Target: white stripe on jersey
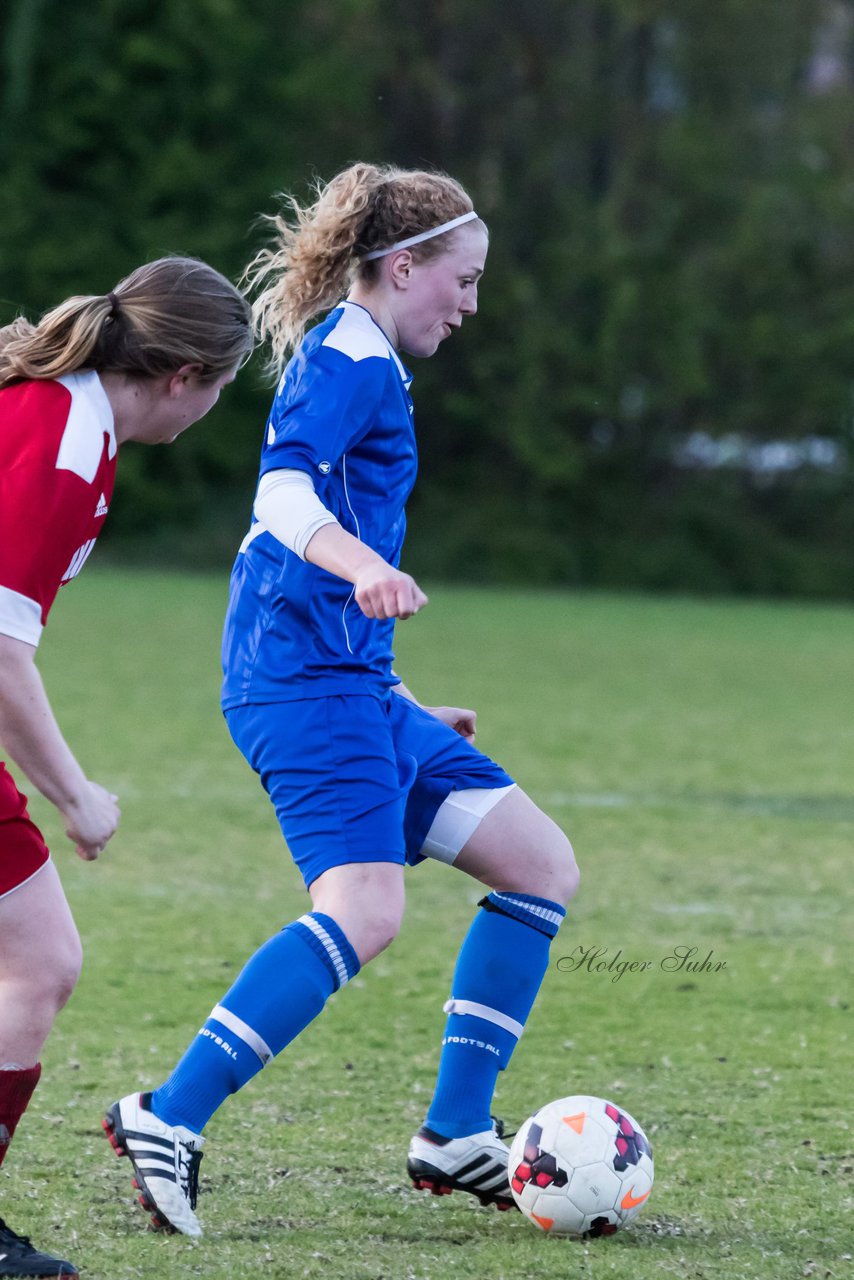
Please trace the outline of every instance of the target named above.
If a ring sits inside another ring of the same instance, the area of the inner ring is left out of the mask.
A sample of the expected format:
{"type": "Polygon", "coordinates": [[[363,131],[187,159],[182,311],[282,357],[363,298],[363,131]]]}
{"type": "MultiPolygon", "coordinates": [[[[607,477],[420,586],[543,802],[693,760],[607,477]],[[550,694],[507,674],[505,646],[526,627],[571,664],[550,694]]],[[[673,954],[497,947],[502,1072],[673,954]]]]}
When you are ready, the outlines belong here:
{"type": "Polygon", "coordinates": [[[370,357],[389,359],[393,361],[402,380],[408,387],[410,379],[397,353],[381,328],[366,309],[357,304],[344,301],[341,305],[342,313],[334,327],[324,339],[322,345],[338,351],[357,362],[370,357]]]}
{"type": "Polygon", "coordinates": [[[93,537],[83,544],[75,553],[66,571],[61,580],[64,583],[75,577],[79,573],[89,556],[97,540],[93,537]]]}
{"type": "MultiPolygon", "coordinates": [[[[346,452],[342,457],[342,475],[345,498],[349,510],[355,525],[355,536],[360,539],[360,528],[358,519],[350,501],[347,483],[346,458],[346,452]]],[[[355,583],[342,609],[342,620],[348,652],[353,653],[346,621],[346,611],[354,597],[355,591],[355,583]]]]}
{"type": "Polygon", "coordinates": [[[251,527],[245,536],[238,549],[238,554],[243,554],[257,537],[267,531],[265,526],[260,521],[256,521],[251,527]]]}
{"type": "Polygon", "coordinates": [[[35,646],[38,645],[43,630],[40,605],[28,597],[5,586],[0,586],[0,633],[35,646]]]}
{"type": "Polygon", "coordinates": [[[117,450],[112,409],[97,373],[90,371],[66,375],[56,380],[70,392],[72,398],[68,418],[57,455],[56,468],[68,470],[78,475],[89,484],[93,482],[102,458],[104,446],[104,433],[109,436],[108,455],[112,460],[117,450]]]}

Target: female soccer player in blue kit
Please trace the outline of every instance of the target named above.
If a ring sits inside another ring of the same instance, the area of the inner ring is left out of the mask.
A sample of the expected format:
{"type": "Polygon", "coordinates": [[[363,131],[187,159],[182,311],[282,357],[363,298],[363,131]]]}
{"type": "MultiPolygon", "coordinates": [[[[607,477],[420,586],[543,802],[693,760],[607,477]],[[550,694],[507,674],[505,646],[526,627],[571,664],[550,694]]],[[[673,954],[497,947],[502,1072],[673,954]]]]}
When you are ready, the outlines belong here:
{"type": "Polygon", "coordinates": [[[312,909],[268,940],[248,962],[165,1082],[151,1093],[129,1095],[109,1108],[104,1125],[118,1153],[131,1157],[142,1202],[159,1225],[200,1236],[195,1204],[203,1127],[217,1108],[293,1040],[321,1011],[327,999],[394,939],[404,908],[404,864],[436,857],[491,887],[462,945],[453,980],[436,1089],[424,1125],[411,1141],[407,1168],[416,1188],[469,1191],[485,1203],[510,1206],[506,1150],[489,1115],[495,1082],[516,1046],[544,975],[550,947],[579,879],[569,841],[498,765],[474,748],[475,712],[458,707],[421,707],[392,671],[394,622],[417,614],[428,600],[414,579],[399,568],[407,501],[417,469],[409,375],[398,352],[428,358],[476,309],[488,235],[460,184],[442,175],[357,164],[336,176],[307,210],[292,202],[296,225],[276,217],[277,244],[256,257],[248,275],[261,292],[255,307],[260,335],[269,341],[281,376],[264,436],[254,518],[233,569],[223,645],[223,707],[233,739],[262,780],[311,897],[312,909]],[[306,322],[331,307],[325,319],[304,336],[306,322]]]}

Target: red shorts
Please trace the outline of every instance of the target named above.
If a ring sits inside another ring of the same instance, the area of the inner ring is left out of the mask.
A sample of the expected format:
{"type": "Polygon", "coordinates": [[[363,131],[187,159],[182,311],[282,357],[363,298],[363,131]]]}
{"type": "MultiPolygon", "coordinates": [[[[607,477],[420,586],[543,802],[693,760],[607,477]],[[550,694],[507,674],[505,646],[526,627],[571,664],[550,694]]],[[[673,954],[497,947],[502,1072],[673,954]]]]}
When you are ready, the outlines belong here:
{"type": "Polygon", "coordinates": [[[0,898],[30,879],[49,859],[49,851],[40,831],[30,818],[26,806],[26,797],[20,792],[4,764],[0,761],[0,898]]]}

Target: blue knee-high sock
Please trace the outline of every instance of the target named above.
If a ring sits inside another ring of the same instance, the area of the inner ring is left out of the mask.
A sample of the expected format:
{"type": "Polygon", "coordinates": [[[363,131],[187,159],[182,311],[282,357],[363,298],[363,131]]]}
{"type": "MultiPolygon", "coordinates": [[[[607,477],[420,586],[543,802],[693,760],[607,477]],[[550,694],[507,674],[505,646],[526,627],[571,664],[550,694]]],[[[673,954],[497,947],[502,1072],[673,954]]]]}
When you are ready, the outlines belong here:
{"type": "Polygon", "coordinates": [[[330,995],[358,973],[360,964],[344,933],[332,918],[314,911],[293,922],[269,940],[252,956],[229,991],[217,1005],[167,1080],[151,1096],[152,1112],[169,1125],[183,1125],[198,1134],[227,1096],[239,1090],[319,1014],[330,995]]]}
{"type": "Polygon", "coordinates": [[[550,944],[566,913],[556,902],[525,894],[492,892],[484,901],[462,945],[453,979],[452,998],[445,1007],[449,1014],[443,1039],[436,1090],[425,1122],[428,1128],[446,1138],[456,1138],[491,1128],[490,1109],[498,1072],[506,1067],[538,992],[547,968],[550,944]]]}

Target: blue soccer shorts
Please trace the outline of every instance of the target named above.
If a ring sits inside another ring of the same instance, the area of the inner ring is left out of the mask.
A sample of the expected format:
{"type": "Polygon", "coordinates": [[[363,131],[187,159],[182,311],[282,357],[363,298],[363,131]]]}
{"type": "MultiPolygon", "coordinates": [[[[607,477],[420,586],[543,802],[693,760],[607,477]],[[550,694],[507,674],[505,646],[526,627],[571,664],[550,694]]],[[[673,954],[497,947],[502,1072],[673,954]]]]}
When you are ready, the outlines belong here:
{"type": "Polygon", "coordinates": [[[512,777],[448,726],[403,696],[390,692],[383,698],[358,694],[234,707],[225,713],[230,733],[272,800],[284,837],[307,886],[330,867],[360,862],[420,863],[425,840],[440,807],[453,790],[512,788],[512,777]]]}

